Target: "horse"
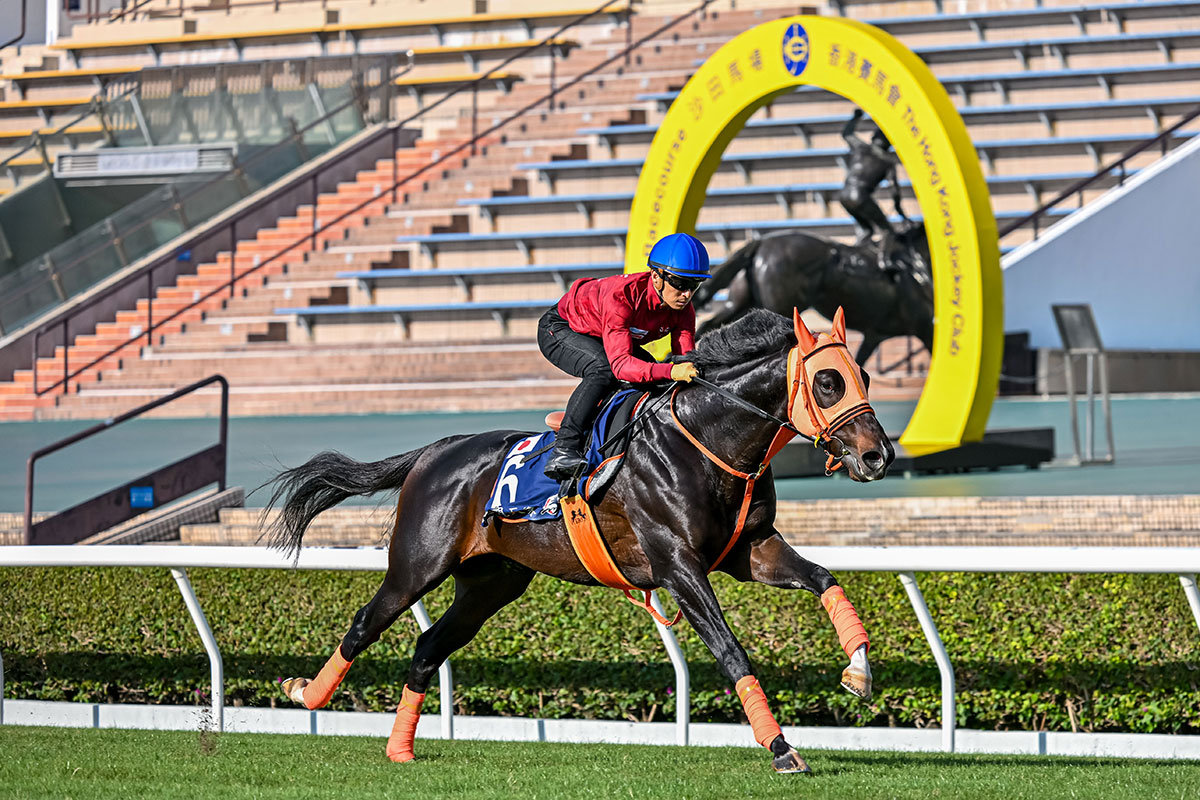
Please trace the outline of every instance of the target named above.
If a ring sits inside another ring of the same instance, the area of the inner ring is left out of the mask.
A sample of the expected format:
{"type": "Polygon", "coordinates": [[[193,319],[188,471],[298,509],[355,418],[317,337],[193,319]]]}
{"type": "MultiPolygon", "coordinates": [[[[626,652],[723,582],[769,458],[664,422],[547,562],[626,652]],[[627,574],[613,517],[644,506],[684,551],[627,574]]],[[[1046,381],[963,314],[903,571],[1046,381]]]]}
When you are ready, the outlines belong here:
{"type": "MultiPolygon", "coordinates": [[[[737,321],[703,337],[685,358],[699,366],[706,383],[678,383],[665,388],[658,404],[647,403],[619,474],[592,506],[596,525],[621,572],[638,589],[666,588],[738,691],[757,742],[771,751],[773,768],[782,773],[809,772],[808,764],[783,736],[745,652],[725,620],[707,576],[715,567],[739,580],[814,592],[828,611],[850,663],[842,673],[842,685],[861,698],[871,696],[867,633],[843,590],[828,570],[799,556],[774,527],[777,501],[768,459],[797,431],[824,445],[834,468],[844,465],[852,480],[864,482],[883,478],[895,454],[866,397],[868,379],[848,355],[843,314],[837,313],[833,333],[811,334],[794,310],[792,320],[758,309],[737,321]]],[[[424,693],[441,663],[476,636],[485,621],[523,594],[537,571],[579,585],[598,585],[572,548],[562,519],[530,523],[496,518],[480,525],[506,452],[529,433],[503,430],[447,437],[419,449],[367,464],[329,450],[277,475],[267,511],[281,503],[279,515],[265,532],[272,546],[297,555],[306,528],[318,514],[352,496],[399,490],[385,578],[373,598],[356,613],[345,637],[315,679],[291,678],[282,684],[286,696],[310,709],[324,707],[354,661],[409,607],[452,575],[455,579],[454,601],[444,615],[419,637],[385,753],[393,762],[412,761],[414,734],[424,693]]]]}
{"type": "Polygon", "coordinates": [[[863,367],[882,341],[893,336],[915,335],[931,350],[933,333],[933,296],[929,249],[923,224],[912,222],[899,226],[891,249],[894,269],[880,270],[878,248],[873,242],[853,247],[830,239],[797,232],[778,232],[749,242],[727,259],[695,293],[693,302],[698,311],[711,303],[716,292],[728,286],[728,296],[715,315],[700,326],[701,335],[739,318],[754,306],[782,313],[812,307],[829,319],[836,308],[843,305],[848,315],[859,322],[864,337],[855,359],[863,367]]]}

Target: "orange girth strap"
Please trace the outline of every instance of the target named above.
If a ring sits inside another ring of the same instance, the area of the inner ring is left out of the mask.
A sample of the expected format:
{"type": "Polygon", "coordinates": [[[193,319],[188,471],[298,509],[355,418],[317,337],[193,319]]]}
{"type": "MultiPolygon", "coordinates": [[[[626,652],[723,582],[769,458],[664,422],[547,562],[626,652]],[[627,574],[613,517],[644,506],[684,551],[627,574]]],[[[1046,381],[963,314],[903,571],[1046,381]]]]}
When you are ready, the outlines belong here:
{"type": "Polygon", "coordinates": [[[655,620],[668,627],[673,626],[682,618],[682,612],[678,612],[670,622],[652,606],[650,601],[651,591],[640,590],[628,581],[617,565],[598,530],[588,502],[578,494],[560,498],[560,507],[571,544],[578,558],[590,575],[603,585],[623,591],[626,598],[635,605],[647,611],[655,620]],[[641,591],[644,597],[639,600],[633,595],[637,591],[641,591]]]}
{"type": "Polygon", "coordinates": [[[743,531],[750,507],[756,482],[766,470],[771,460],[796,434],[791,428],[780,427],[773,438],[759,467],[755,473],[742,472],[732,467],[709,450],[685,427],[675,412],[674,400],[678,389],[678,385],[672,393],[669,405],[673,421],[686,438],[705,456],[724,471],[746,481],[746,488],[732,535],[722,552],[709,567],[708,572],[715,570],[737,543],[743,531]]]}

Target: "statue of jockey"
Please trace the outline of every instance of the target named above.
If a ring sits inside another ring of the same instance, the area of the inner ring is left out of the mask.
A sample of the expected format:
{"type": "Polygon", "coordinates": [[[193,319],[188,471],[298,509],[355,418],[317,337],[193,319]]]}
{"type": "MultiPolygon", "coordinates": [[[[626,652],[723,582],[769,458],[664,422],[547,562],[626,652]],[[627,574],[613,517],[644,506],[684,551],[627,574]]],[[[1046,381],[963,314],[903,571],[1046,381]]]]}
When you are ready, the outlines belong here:
{"type": "Polygon", "coordinates": [[[863,115],[862,109],[856,109],[841,133],[850,150],[846,181],[837,198],[855,220],[862,232],[854,246],[862,246],[877,230],[881,235],[879,250],[879,268],[885,271],[891,269],[891,256],[896,234],[892,225],[873,197],[873,192],[884,179],[888,179],[896,212],[904,218],[900,202],[900,192],[896,168],[901,162],[891,150],[890,143],[882,131],[876,131],[869,143],[855,135],[856,126],[863,115]]]}
{"type": "Polygon", "coordinates": [[[589,426],[604,399],[616,388],[618,381],[639,384],[668,380],[689,382],[699,374],[692,362],[659,363],[639,345],[670,335],[673,355],[682,355],[694,349],[695,312],[690,303],[696,290],[709,276],[709,257],[702,242],[687,233],[674,233],[659,240],[650,251],[647,271],[598,279],[586,278],[576,281],[560,301],[540,318],[537,343],[549,362],[582,380],[570,397],[552,455],[545,468],[545,475],[555,480],[565,480],[576,474],[586,463],[582,452],[589,426]]]}

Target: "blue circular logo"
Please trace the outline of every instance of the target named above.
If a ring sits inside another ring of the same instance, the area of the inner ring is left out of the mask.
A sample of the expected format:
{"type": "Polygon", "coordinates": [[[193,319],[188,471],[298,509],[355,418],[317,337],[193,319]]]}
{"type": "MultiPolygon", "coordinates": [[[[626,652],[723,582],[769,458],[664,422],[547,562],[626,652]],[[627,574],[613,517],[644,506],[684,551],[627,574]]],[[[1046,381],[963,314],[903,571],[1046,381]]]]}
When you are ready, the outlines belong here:
{"type": "Polygon", "coordinates": [[[803,72],[807,65],[809,57],[809,40],[806,32],[800,24],[794,22],[786,30],[783,37],[782,50],[783,61],[786,69],[794,76],[798,76],[803,72]]]}

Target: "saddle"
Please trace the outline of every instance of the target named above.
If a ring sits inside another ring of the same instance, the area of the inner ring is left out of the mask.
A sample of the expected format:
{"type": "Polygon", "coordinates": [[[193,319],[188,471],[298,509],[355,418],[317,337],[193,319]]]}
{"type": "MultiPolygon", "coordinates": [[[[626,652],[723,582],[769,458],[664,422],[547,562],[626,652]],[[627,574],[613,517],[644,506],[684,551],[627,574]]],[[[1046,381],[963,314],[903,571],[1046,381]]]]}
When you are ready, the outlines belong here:
{"type": "Polygon", "coordinates": [[[562,517],[573,549],[586,570],[601,584],[623,591],[626,598],[668,627],[679,621],[681,614],[669,621],[651,606],[650,591],[638,589],[624,576],[599,532],[591,508],[592,503],[598,502],[619,471],[634,427],[631,423],[650,394],[631,389],[619,390],[605,405],[592,428],[585,454],[588,466],[578,480],[565,481],[561,485],[546,477],[542,471],[563,418],[562,411],[551,412],[544,421],[551,430],[519,440],[507,452],[483,520],[485,527],[494,517],[506,522],[543,521],[562,517]],[[635,598],[633,592],[641,592],[642,599],[635,598]]]}
{"type": "MultiPolygon", "coordinates": [[[[510,521],[542,521],[558,518],[561,514],[558,496],[568,494],[559,483],[545,476],[543,470],[554,444],[556,430],[561,422],[561,412],[555,412],[547,417],[548,431],[526,437],[514,443],[505,454],[483,521],[485,525],[495,516],[510,521]]],[[[631,389],[622,389],[615,393],[604,405],[593,424],[584,453],[588,466],[572,488],[590,502],[598,502],[620,469],[634,427],[629,424],[649,393],[631,389]]]]}

